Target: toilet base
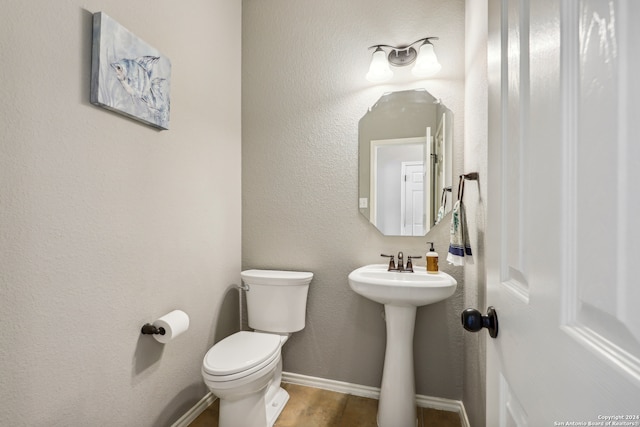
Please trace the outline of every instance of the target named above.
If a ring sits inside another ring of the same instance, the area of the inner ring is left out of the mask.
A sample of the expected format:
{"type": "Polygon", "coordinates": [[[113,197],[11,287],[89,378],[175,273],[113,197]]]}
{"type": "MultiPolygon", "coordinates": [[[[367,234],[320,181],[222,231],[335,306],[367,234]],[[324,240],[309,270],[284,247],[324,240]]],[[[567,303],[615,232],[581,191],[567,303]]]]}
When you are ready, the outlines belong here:
{"type": "Polygon", "coordinates": [[[275,395],[270,402],[266,402],[267,427],[272,427],[284,408],[289,399],[289,395],[283,388],[279,388],[275,395]]]}
{"type": "Polygon", "coordinates": [[[226,427],[272,427],[286,405],[290,396],[283,388],[279,388],[273,395],[270,401],[265,401],[266,388],[257,393],[246,396],[243,399],[232,401],[220,399],[220,406],[219,425],[226,427]]]}
{"type": "Polygon", "coordinates": [[[266,388],[263,389],[256,393],[252,393],[244,396],[240,399],[234,400],[220,398],[219,420],[219,426],[224,427],[266,427],[266,409],[265,400],[266,388]]]}

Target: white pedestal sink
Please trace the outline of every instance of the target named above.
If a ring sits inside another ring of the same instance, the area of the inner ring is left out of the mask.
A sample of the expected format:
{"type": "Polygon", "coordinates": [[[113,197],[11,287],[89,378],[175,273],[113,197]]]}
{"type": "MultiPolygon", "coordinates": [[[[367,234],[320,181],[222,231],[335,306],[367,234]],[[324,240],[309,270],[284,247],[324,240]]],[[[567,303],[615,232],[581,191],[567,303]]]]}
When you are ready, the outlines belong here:
{"type": "Polygon", "coordinates": [[[348,277],[350,286],[356,293],[385,305],[385,311],[387,338],[377,421],[379,427],[416,427],[415,383],[413,357],[413,339],[417,307],[441,301],[454,294],[457,284],[456,280],[444,272],[433,274],[427,273],[424,267],[414,267],[413,273],[387,271],[387,264],[374,264],[359,268],[350,273],[348,277]]]}

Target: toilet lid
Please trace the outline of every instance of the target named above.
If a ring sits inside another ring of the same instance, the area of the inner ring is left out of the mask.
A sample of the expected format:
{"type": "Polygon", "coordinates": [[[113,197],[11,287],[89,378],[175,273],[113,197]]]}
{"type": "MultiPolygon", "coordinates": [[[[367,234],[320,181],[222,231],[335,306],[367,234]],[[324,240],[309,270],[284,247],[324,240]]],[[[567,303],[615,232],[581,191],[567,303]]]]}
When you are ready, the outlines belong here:
{"type": "Polygon", "coordinates": [[[206,373],[213,375],[228,375],[248,370],[262,363],[271,358],[280,350],[280,335],[244,331],[240,331],[222,340],[213,346],[206,354],[203,363],[203,368],[206,373]]]}

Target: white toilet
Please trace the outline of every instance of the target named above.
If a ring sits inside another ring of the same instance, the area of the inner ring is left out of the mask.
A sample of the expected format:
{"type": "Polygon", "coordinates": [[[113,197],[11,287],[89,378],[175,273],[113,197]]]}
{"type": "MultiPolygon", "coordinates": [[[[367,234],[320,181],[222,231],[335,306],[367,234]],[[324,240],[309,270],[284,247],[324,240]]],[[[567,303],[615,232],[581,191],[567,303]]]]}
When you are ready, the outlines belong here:
{"type": "Polygon", "coordinates": [[[308,288],[314,273],[306,272],[263,270],[247,270],[240,274],[245,285],[249,327],[254,328],[254,332],[240,331],[222,340],[213,346],[204,357],[202,371],[204,381],[212,393],[220,399],[220,410],[219,427],[272,427],[289,398],[288,393],[280,387],[282,370],[281,347],[287,340],[290,333],[303,329],[305,325],[306,304],[308,288]]]}

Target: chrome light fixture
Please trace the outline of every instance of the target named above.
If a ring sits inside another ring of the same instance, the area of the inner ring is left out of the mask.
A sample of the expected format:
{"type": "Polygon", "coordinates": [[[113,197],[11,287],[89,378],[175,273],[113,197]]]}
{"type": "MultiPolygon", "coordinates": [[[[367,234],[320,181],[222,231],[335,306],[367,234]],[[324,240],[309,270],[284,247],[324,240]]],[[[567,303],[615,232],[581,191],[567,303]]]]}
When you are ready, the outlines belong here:
{"type": "Polygon", "coordinates": [[[418,77],[428,77],[438,72],[441,68],[435,53],[431,40],[438,40],[438,37],[428,37],[418,40],[406,46],[391,46],[382,44],[371,46],[369,49],[375,48],[369,70],[365,78],[371,82],[378,83],[389,80],[394,75],[389,66],[390,64],[397,67],[406,66],[415,63],[412,73],[418,77]],[[417,52],[414,46],[419,43],[422,43],[417,52]]]}

